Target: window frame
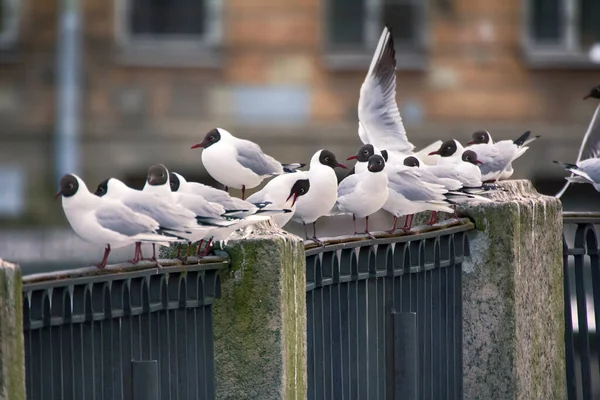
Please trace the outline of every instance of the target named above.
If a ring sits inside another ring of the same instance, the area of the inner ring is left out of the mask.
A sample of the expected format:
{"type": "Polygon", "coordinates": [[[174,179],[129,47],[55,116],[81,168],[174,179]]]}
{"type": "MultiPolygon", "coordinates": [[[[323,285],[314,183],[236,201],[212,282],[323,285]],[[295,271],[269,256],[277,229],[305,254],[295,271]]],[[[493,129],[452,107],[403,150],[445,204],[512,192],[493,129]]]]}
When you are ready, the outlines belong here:
{"type": "MultiPolygon", "coordinates": [[[[385,0],[365,0],[365,9],[363,15],[363,20],[365,24],[365,31],[363,39],[363,46],[354,50],[338,50],[332,42],[329,34],[330,14],[330,1],[325,1],[324,7],[322,36],[324,40],[324,63],[327,68],[335,70],[362,70],[368,68],[372,58],[384,25],[383,21],[379,17],[383,8],[385,0]]],[[[430,45],[430,37],[428,15],[430,7],[429,2],[422,0],[404,0],[419,8],[418,12],[417,37],[414,43],[414,49],[396,46],[397,60],[397,70],[421,71],[427,68],[427,56],[430,45]]]]}
{"type": "Polygon", "coordinates": [[[220,47],[222,38],[222,0],[205,0],[206,13],[205,17],[206,31],[203,35],[186,34],[167,37],[163,35],[147,35],[133,34],[130,29],[129,16],[132,0],[114,0],[115,11],[114,16],[114,28],[115,42],[118,50],[117,59],[121,64],[136,66],[163,67],[199,67],[216,68],[221,65],[220,47]]]}
{"type": "Polygon", "coordinates": [[[7,12],[3,16],[3,26],[5,26],[4,30],[0,32],[0,51],[13,49],[16,45],[19,37],[20,19],[20,0],[0,0],[5,8],[7,12]]]}
{"type": "Polygon", "coordinates": [[[581,46],[578,24],[580,8],[577,0],[560,0],[565,12],[561,13],[563,26],[563,30],[561,33],[561,39],[559,43],[552,45],[537,44],[531,32],[532,0],[526,0],[522,2],[523,6],[522,35],[522,48],[525,60],[528,66],[533,69],[555,69],[566,68],[597,69],[599,66],[591,61],[587,52],[581,46]]]}

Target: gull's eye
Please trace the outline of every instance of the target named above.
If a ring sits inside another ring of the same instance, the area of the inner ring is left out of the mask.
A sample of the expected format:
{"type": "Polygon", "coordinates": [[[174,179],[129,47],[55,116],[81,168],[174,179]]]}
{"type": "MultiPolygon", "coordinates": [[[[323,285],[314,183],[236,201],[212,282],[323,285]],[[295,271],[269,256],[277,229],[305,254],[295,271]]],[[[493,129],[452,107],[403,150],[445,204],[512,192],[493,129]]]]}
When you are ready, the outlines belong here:
{"type": "Polygon", "coordinates": [[[364,154],[368,154],[368,150],[364,150],[363,153],[364,154]]]}
{"type": "Polygon", "coordinates": [[[163,178],[165,177],[164,173],[161,173],[160,177],[163,178]]]}
{"type": "Polygon", "coordinates": [[[68,186],[69,189],[73,189],[74,187],[75,186],[71,183],[69,183],[68,186]]]}
{"type": "Polygon", "coordinates": [[[303,187],[300,191],[301,194],[304,194],[305,190],[303,187]]]}
{"type": "Polygon", "coordinates": [[[325,157],[324,161],[327,162],[329,162],[329,157],[325,157]]]}

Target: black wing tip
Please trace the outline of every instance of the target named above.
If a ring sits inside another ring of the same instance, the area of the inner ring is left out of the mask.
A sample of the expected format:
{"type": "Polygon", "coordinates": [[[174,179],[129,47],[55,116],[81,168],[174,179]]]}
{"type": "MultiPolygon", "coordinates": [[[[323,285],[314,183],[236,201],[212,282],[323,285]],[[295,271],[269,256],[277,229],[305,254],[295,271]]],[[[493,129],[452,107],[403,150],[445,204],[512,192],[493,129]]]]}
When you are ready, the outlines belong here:
{"type": "Polygon", "coordinates": [[[290,173],[297,172],[297,170],[306,166],[308,164],[304,163],[292,163],[288,164],[281,164],[283,168],[284,172],[290,173]]]}
{"type": "Polygon", "coordinates": [[[575,164],[567,163],[554,160],[553,162],[559,165],[568,170],[573,169],[577,170],[578,168],[579,167],[575,164]]]}
{"type": "Polygon", "coordinates": [[[525,133],[515,140],[514,141],[513,143],[518,146],[522,146],[527,140],[531,134],[531,131],[526,131],[525,133]]]}

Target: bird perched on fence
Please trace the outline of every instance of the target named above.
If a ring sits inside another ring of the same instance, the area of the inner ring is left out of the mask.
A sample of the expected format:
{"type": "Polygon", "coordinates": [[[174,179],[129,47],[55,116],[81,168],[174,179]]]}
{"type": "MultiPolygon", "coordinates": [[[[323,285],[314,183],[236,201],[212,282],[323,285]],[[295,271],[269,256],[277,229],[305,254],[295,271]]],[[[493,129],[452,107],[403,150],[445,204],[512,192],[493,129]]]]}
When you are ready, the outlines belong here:
{"type": "Polygon", "coordinates": [[[333,168],[340,168],[347,169],[345,165],[338,162],[335,155],[329,150],[323,149],[316,152],[311,159],[309,166],[309,171],[304,173],[310,181],[310,191],[297,199],[296,208],[291,220],[303,224],[305,232],[305,239],[309,239],[305,224],[313,224],[313,235],[312,239],[315,243],[322,244],[317,237],[316,232],[316,220],[329,213],[335,204],[337,199],[337,177],[333,168]]]}
{"type": "Polygon", "coordinates": [[[72,173],[62,177],[59,183],[60,188],[55,197],[62,196],[62,206],[66,217],[73,230],[83,240],[87,242],[106,246],[102,261],[96,267],[104,269],[111,249],[123,247],[135,243],[135,255],[131,263],[137,263],[141,257],[141,243],[147,243],[167,245],[171,242],[177,242],[181,240],[175,237],[158,234],[160,226],[156,220],[146,215],[136,212],[119,201],[115,199],[98,197],[91,193],[82,179],[72,173]]]}
{"type": "Polygon", "coordinates": [[[230,188],[242,189],[242,199],[245,199],[245,190],[258,186],[265,178],[294,171],[306,165],[301,163],[283,164],[263,152],[259,145],[251,141],[237,138],[223,128],[214,128],[206,134],[202,142],[195,144],[191,148],[204,148],[201,156],[203,164],[209,174],[217,181],[225,186],[226,190],[230,188]]]}
{"type": "Polygon", "coordinates": [[[259,191],[248,197],[247,201],[254,203],[268,203],[264,208],[265,210],[272,209],[278,210],[285,209],[293,210],[292,212],[279,215],[274,215],[271,217],[276,225],[281,228],[291,219],[296,209],[297,200],[302,196],[306,195],[311,189],[311,185],[306,173],[302,171],[291,174],[285,174],[277,176],[270,181],[259,191]]]}
{"type": "Polygon", "coordinates": [[[372,155],[368,162],[367,171],[363,173],[351,175],[347,177],[339,184],[337,192],[338,197],[331,215],[340,214],[352,214],[353,218],[354,234],[358,234],[356,227],[356,218],[365,218],[365,232],[369,237],[374,238],[369,230],[368,221],[369,216],[381,209],[387,200],[389,192],[388,187],[388,177],[385,171],[385,162],[382,156],[378,155],[372,155]]]}
{"type": "Polygon", "coordinates": [[[524,154],[530,148],[526,146],[540,137],[539,135],[529,139],[531,133],[529,130],[515,140],[503,140],[494,142],[489,132],[481,130],[473,133],[471,141],[467,143],[467,148],[477,153],[478,158],[482,163],[479,167],[482,173],[482,181],[486,182],[502,180],[510,178],[514,172],[512,162],[524,154]]]}
{"type": "MultiPolygon", "coordinates": [[[[600,156],[600,102],[595,110],[592,119],[584,136],[579,152],[576,163],[572,164],[554,161],[566,169],[571,172],[571,176],[565,178],[567,181],[563,188],[554,196],[560,199],[566,191],[570,183],[591,183],[597,191],[600,191],[600,156]]],[[[600,85],[592,88],[588,94],[584,97],[584,100],[590,98],[600,99],[600,85]]]]}

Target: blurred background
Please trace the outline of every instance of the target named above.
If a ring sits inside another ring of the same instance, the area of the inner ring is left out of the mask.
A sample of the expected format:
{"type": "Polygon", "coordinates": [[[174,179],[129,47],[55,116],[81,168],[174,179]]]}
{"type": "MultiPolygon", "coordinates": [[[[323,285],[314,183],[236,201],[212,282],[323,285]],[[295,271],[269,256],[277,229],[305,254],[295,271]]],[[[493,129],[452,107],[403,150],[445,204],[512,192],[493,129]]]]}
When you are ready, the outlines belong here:
{"type": "MultiPolygon", "coordinates": [[[[600,64],[595,63],[593,44],[600,43],[600,0],[111,0],[0,0],[0,257],[21,263],[24,267],[83,260],[99,261],[103,249],[83,244],[70,231],[59,202],[52,199],[60,175],[76,171],[92,189],[103,179],[113,175],[140,189],[149,165],[160,162],[190,179],[212,184],[200,161],[201,151],[189,148],[217,125],[261,145],[264,151],[285,162],[308,161],[316,149],[330,148],[341,160],[354,153],[360,144],[357,134],[357,104],[360,87],[384,23],[392,27],[397,51],[397,100],[410,140],[419,148],[439,139],[455,138],[465,143],[475,130],[487,129],[495,139],[515,139],[527,130],[542,136],[515,164],[514,178],[530,178],[540,192],[552,195],[560,189],[567,174],[551,160],[576,161],[579,146],[598,101],[581,99],[600,80],[600,64]]],[[[600,208],[600,195],[590,185],[573,185],[563,198],[566,209],[591,210],[600,208]]],[[[337,233],[338,223],[329,223],[328,232],[337,233]]],[[[302,233],[302,227],[292,226],[291,230],[302,233]]]]}

